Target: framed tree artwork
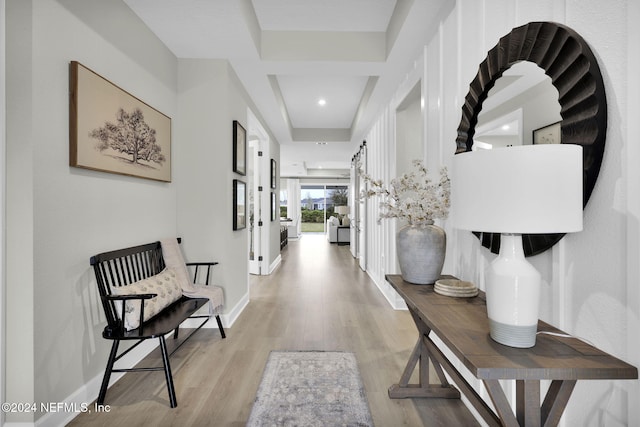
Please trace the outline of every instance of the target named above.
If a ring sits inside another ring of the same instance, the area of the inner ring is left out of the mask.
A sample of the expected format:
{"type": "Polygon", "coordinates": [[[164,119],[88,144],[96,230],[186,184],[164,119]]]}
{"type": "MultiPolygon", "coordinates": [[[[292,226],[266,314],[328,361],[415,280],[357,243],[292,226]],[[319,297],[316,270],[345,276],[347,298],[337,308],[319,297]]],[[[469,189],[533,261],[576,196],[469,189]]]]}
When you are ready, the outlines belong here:
{"type": "Polygon", "coordinates": [[[242,125],[238,121],[234,120],[233,123],[233,171],[241,175],[246,175],[247,151],[246,142],[246,131],[242,125]]]}
{"type": "Polygon", "coordinates": [[[233,230],[240,230],[246,228],[246,184],[242,181],[235,179],[233,181],[233,230]]]}
{"type": "Polygon", "coordinates": [[[70,166],[167,182],[171,182],[171,119],[160,112],[78,62],[72,61],[70,65],[70,108],[69,115],[70,149],[69,162],[70,166]]]}

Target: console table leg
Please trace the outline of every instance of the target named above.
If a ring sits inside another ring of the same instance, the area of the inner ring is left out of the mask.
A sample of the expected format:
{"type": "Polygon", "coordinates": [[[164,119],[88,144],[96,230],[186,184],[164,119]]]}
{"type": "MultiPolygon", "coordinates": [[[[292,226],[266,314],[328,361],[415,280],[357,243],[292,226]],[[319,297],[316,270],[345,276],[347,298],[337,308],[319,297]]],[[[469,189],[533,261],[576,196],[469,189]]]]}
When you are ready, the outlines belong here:
{"type": "Polygon", "coordinates": [[[548,427],[557,426],[574,388],[577,380],[556,380],[552,381],[541,408],[540,405],[540,380],[516,380],[516,412],[515,416],[498,380],[483,380],[493,403],[502,421],[503,425],[507,426],[548,427]]]}
{"type": "Polygon", "coordinates": [[[501,421],[503,426],[508,427],[516,427],[520,425],[515,416],[500,384],[498,380],[483,380],[483,381],[501,421]]]}
{"type": "Polygon", "coordinates": [[[394,399],[401,398],[429,397],[450,398],[459,398],[460,394],[457,389],[448,384],[440,366],[436,361],[432,359],[421,334],[418,340],[404,370],[399,383],[391,386],[388,390],[389,397],[394,399]],[[430,384],[429,379],[429,361],[431,360],[440,378],[445,380],[440,384],[430,384]],[[415,369],[416,365],[419,367],[419,384],[409,384],[410,379],[415,369]]]}
{"type": "Polygon", "coordinates": [[[560,419],[575,386],[577,381],[575,380],[553,380],[543,402],[541,413],[541,421],[544,427],[555,426],[559,423],[560,419]]]}
{"type": "Polygon", "coordinates": [[[404,387],[408,386],[410,378],[414,370],[417,363],[421,358],[422,350],[422,340],[419,338],[413,350],[401,377],[399,384],[399,386],[404,387]]]}
{"type": "Polygon", "coordinates": [[[516,414],[519,425],[524,426],[539,427],[541,424],[540,399],[540,380],[516,380],[516,414]]]}

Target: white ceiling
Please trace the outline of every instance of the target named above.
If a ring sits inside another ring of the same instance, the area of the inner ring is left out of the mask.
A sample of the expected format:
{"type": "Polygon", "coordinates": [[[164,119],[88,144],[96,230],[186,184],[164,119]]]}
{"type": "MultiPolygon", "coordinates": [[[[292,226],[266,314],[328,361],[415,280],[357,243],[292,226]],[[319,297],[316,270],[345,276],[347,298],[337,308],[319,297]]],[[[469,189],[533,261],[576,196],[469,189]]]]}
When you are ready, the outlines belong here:
{"type": "Polygon", "coordinates": [[[430,35],[435,29],[440,15],[449,11],[453,2],[443,0],[123,0],[178,58],[227,58],[257,108],[256,115],[262,118],[281,146],[280,176],[315,176],[338,177],[347,175],[351,160],[373,122],[390,100],[395,90],[420,54],[430,35]],[[320,98],[326,99],[326,106],[317,105],[320,98]]]}

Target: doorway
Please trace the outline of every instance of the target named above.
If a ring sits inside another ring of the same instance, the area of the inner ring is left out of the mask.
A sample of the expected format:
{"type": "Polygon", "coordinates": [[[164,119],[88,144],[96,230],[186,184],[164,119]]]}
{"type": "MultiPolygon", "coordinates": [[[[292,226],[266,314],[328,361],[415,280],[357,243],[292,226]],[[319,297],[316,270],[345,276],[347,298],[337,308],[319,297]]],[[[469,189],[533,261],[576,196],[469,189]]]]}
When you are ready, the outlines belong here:
{"type": "Polygon", "coordinates": [[[247,156],[247,189],[248,221],[249,273],[255,275],[269,274],[268,268],[269,258],[269,236],[267,227],[270,222],[270,201],[268,195],[264,190],[269,188],[269,138],[265,130],[252,112],[248,109],[247,156]]]}
{"type": "Polygon", "coordinates": [[[302,233],[326,233],[326,229],[327,219],[334,215],[341,221],[346,214],[337,212],[336,207],[343,206],[348,206],[349,198],[349,185],[329,184],[302,184],[300,192],[301,220],[302,233]]]}

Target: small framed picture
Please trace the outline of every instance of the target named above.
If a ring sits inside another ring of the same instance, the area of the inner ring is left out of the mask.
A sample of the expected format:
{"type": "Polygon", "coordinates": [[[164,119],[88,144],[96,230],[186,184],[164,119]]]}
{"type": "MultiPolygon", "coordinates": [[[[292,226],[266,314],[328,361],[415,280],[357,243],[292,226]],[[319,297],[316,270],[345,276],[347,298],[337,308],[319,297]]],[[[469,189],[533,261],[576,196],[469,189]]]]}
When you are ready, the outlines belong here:
{"type": "Polygon", "coordinates": [[[235,179],[233,181],[233,230],[240,230],[246,228],[246,184],[242,181],[235,179]]]}
{"type": "Polygon", "coordinates": [[[278,206],[277,205],[276,195],[275,192],[271,192],[271,221],[275,221],[277,217],[278,206]]]}
{"type": "Polygon", "coordinates": [[[561,123],[560,121],[550,125],[537,129],[533,131],[533,135],[532,144],[561,144],[561,123]]]}
{"type": "Polygon", "coordinates": [[[271,174],[271,181],[270,183],[271,189],[275,189],[277,185],[276,186],[277,180],[277,165],[276,160],[272,159],[271,160],[271,164],[270,168],[271,174]]]}
{"type": "Polygon", "coordinates": [[[246,155],[247,151],[246,146],[246,132],[243,126],[238,121],[234,120],[233,123],[233,171],[241,175],[246,175],[246,155]]]}

